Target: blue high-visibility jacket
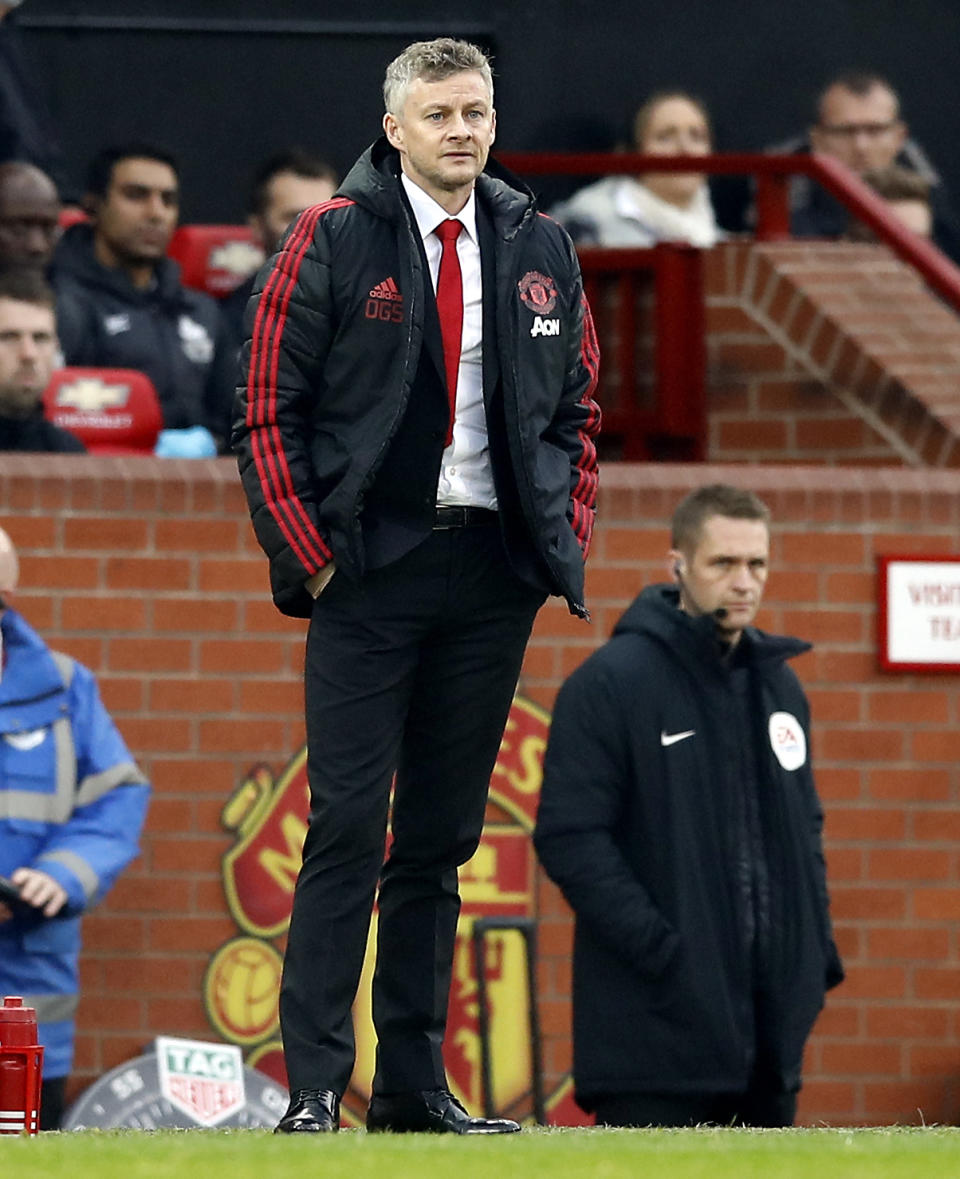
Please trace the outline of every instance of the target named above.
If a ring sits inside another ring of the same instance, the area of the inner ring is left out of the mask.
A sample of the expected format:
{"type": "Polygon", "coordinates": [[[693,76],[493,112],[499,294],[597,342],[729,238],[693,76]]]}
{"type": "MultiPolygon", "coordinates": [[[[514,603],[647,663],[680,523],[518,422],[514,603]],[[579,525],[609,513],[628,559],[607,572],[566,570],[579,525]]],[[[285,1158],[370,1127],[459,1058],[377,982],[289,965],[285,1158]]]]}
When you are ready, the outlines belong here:
{"type": "Polygon", "coordinates": [[[78,997],[78,957],[81,944],[81,916],[107,892],[123,867],[136,856],[150,789],[102,702],[93,672],[66,656],[52,651],[16,612],[8,608],[0,614],[3,659],[0,668],[0,875],[8,877],[19,867],[35,868],[54,878],[67,892],[67,902],[59,914],[49,920],[34,910],[0,923],[0,995],[19,995],[37,1011],[41,1044],[45,1047],[43,1078],[66,1077],[72,1065],[75,1011],[78,997]]]}

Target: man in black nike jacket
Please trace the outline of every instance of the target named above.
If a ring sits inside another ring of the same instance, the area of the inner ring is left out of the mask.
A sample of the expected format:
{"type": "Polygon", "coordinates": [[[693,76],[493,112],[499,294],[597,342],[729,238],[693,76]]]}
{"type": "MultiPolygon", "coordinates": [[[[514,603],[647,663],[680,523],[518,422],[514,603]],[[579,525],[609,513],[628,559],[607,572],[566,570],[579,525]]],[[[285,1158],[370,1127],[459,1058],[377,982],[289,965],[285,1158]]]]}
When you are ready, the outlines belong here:
{"type": "Polygon", "coordinates": [[[542,793],[534,839],[541,861],[574,910],[574,1074],[576,1099],[603,1124],[679,1126],[708,1122],[781,1127],[794,1121],[803,1047],[829,988],[844,977],[832,936],[821,837],[822,815],[810,766],[808,701],[786,660],[809,649],[809,644],[752,627],[768,574],[768,510],[753,494],[725,485],[709,485],[684,498],[674,514],[670,564],[674,584],[648,586],[619,621],[612,638],[570,677],[558,695],[545,762],[542,793]]]}
{"type": "Polygon", "coordinates": [[[491,72],[483,52],[468,43],[445,38],[411,45],[387,68],[383,137],[362,156],[332,199],[303,212],[258,277],[246,315],[246,373],[233,437],[257,535],[270,560],[274,599],[281,612],[310,618],[305,667],[310,822],[295,894],[279,1007],[292,1104],[277,1128],[282,1132],[334,1131],[355,1058],[351,1015],[379,878],[379,921],[372,1010],[379,1044],[367,1129],[475,1133],[516,1131],[515,1121],[469,1117],[449,1091],[441,1056],[459,903],[457,871],[478,846],[489,782],[534,616],[548,594],[563,595],[575,614],[585,615],[583,567],[594,518],[597,349],[575,254],[565,231],[538,213],[530,190],[487,160],[495,129],[491,72]],[[395,770],[390,851],[383,863],[388,803],[395,770]]]}

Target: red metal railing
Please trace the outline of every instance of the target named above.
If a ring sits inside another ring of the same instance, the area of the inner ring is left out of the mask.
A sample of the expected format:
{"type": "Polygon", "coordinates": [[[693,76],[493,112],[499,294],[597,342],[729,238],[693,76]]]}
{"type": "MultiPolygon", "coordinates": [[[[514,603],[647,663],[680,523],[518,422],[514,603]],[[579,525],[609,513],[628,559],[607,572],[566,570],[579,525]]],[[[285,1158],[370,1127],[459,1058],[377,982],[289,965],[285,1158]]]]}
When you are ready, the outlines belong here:
{"type": "MultiPolygon", "coordinates": [[[[601,284],[617,283],[617,295],[611,324],[597,323],[602,338],[615,340],[614,357],[604,352],[601,373],[601,396],[606,432],[622,438],[621,456],[628,459],[669,458],[692,460],[705,458],[706,414],[705,377],[705,315],[701,250],[677,243],[662,243],[648,250],[582,249],[580,255],[588,298],[594,308],[601,284]],[[652,272],[654,291],[655,382],[650,398],[637,396],[637,287],[648,282],[652,272]]],[[[636,153],[499,153],[498,160],[519,174],[611,175],[658,171],[753,175],[755,181],[756,241],[787,240],[790,236],[789,182],[792,175],[804,175],[819,183],[918,273],[946,303],[960,314],[960,269],[931,243],[913,234],[892,214],[884,200],[840,162],[822,155],[773,155],[749,153],[695,157],[644,156],[636,153]]]]}

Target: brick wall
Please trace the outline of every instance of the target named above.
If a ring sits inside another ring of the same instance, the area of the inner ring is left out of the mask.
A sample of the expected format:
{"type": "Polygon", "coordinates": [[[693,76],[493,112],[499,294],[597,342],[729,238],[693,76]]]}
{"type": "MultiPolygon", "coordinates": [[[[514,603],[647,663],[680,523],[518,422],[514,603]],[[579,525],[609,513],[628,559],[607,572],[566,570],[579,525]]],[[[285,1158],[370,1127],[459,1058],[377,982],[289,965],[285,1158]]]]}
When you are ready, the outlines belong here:
{"type": "MultiPolygon", "coordinates": [[[[795,663],[812,699],[819,784],[827,809],[827,845],[838,937],[847,962],[849,980],[831,998],[809,1047],[801,1116],[808,1123],[919,1121],[955,1121],[960,1110],[960,775],[960,684],[956,676],[880,675],[873,640],[875,555],[886,552],[956,553],[960,544],[960,476],[951,472],[828,468],[638,466],[613,464],[603,469],[601,518],[587,580],[594,625],[577,622],[557,603],[543,609],[529,648],[521,686],[524,694],[549,709],[561,679],[604,639],[635,592],[664,575],[665,523],[675,502],[694,484],[716,477],[750,486],[767,498],[775,517],[773,566],[762,625],[813,639],[817,648],[795,663]]],[[[75,1089],[134,1054],[157,1033],[211,1036],[200,988],[211,954],[237,931],[224,902],[220,859],[233,841],[221,826],[222,805],[256,762],[280,770],[303,742],[299,679],[303,625],[278,616],[266,597],[266,569],[252,539],[232,463],[4,456],[0,470],[0,520],[21,548],[23,585],[16,605],[45,636],[98,671],[105,699],[155,789],[141,859],[126,873],[105,905],[87,919],[75,1089]]],[[[569,1067],[569,918],[551,886],[541,883],[542,952],[540,987],[551,1084],[569,1067]]]]}
{"type": "Polygon", "coordinates": [[[881,245],[796,242],[764,245],[744,242],[724,244],[707,254],[709,460],[954,467],[960,465],[960,318],[925,288],[917,275],[881,245]]]}

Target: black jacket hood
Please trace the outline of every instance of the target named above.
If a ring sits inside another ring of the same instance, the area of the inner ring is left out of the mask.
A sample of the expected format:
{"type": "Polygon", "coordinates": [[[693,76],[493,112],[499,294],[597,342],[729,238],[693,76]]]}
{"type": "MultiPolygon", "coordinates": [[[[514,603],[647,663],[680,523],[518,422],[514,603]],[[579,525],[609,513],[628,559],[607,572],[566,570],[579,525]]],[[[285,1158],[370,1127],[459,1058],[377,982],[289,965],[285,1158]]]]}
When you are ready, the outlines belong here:
{"type": "MultiPolygon", "coordinates": [[[[694,651],[704,658],[715,657],[719,649],[716,636],[716,624],[710,615],[694,617],[679,609],[679,589],[670,583],[647,586],[619,619],[614,629],[614,634],[636,633],[649,636],[668,646],[694,651]]],[[[771,634],[754,627],[746,627],[741,638],[752,661],[759,663],[769,661],[781,662],[812,649],[812,644],[794,637],[771,634]]]]}
{"type": "MultiPolygon", "coordinates": [[[[384,136],[380,136],[360,157],[347,175],[335,195],[353,200],[376,214],[391,219],[397,216],[396,185],[400,175],[400,155],[384,136]]],[[[483,171],[476,181],[478,194],[485,202],[498,228],[508,237],[537,212],[536,197],[525,183],[489,156],[483,171]]]]}
{"type": "Polygon", "coordinates": [[[78,223],[67,229],[57,245],[53,261],[53,270],[56,278],[68,278],[112,294],[133,305],[159,303],[178,310],[186,305],[181,283],[179,266],[174,260],[165,257],[158,260],[155,266],[156,283],[145,289],[137,288],[122,269],[107,268],[99,262],[94,254],[93,229],[88,223],[78,223]]]}

